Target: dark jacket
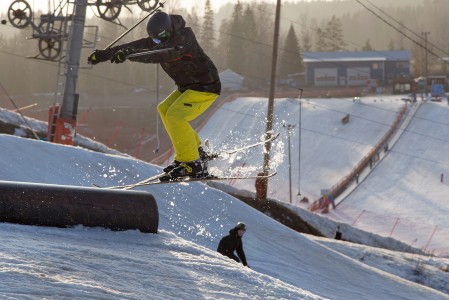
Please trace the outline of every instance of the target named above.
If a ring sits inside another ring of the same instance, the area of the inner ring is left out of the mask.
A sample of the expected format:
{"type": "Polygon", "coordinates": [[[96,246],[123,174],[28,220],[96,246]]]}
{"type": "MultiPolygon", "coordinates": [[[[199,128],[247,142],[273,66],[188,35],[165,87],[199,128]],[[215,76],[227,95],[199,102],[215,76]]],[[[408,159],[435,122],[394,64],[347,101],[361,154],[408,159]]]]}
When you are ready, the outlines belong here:
{"type": "Polygon", "coordinates": [[[170,39],[165,42],[158,44],[154,43],[152,39],[148,37],[108,49],[108,54],[111,58],[119,49],[131,48],[139,52],[144,51],[175,47],[179,50],[174,50],[167,52],[157,53],[145,56],[130,58],[131,61],[146,63],[159,63],[167,74],[173,79],[178,87],[179,91],[183,92],[188,89],[205,92],[220,94],[221,90],[221,85],[217,69],[211,60],[205,53],[198,43],[194,34],[190,27],[185,27],[186,23],[181,15],[170,15],[173,26],[173,30],[170,39]]]}
{"type": "Polygon", "coordinates": [[[246,257],[243,248],[243,243],[242,238],[238,235],[237,230],[238,229],[234,228],[229,231],[229,235],[226,236],[221,239],[218,246],[217,251],[223,255],[235,260],[235,261],[239,262],[241,261],[244,266],[248,266],[247,265],[246,257]],[[234,253],[235,250],[237,252],[238,258],[234,253]]]}

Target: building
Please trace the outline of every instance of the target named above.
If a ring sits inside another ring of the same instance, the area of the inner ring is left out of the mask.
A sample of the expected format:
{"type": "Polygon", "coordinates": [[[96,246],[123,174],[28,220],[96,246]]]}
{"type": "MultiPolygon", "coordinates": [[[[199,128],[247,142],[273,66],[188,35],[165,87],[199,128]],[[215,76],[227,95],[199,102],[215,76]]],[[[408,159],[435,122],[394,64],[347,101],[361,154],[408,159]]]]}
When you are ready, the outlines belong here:
{"type": "Polygon", "coordinates": [[[410,61],[411,55],[409,51],[357,51],[353,52],[345,51],[340,52],[304,52],[304,62],[306,73],[306,83],[308,86],[323,87],[338,87],[361,86],[368,86],[373,87],[391,85],[397,78],[406,78],[410,77],[410,61]]]}

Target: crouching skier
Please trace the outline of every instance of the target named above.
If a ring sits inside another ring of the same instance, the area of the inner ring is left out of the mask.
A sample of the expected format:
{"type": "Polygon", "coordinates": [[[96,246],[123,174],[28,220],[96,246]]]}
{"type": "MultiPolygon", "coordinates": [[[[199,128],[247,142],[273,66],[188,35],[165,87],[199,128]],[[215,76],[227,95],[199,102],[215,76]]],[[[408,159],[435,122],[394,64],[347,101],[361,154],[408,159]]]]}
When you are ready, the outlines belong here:
{"type": "Polygon", "coordinates": [[[243,247],[243,243],[242,239],[244,234],[246,231],[246,225],[242,222],[238,222],[236,226],[229,231],[229,235],[226,236],[221,239],[218,246],[217,251],[223,255],[228,257],[238,262],[241,262],[245,266],[249,267],[247,263],[246,256],[243,247]],[[234,252],[237,252],[236,256],[234,252]]]}
{"type": "Polygon", "coordinates": [[[207,110],[220,94],[221,90],[221,84],[217,70],[214,64],[199,45],[193,32],[180,15],[170,15],[164,12],[158,11],[147,22],[147,32],[149,36],[132,42],[102,50],[95,50],[88,58],[88,63],[95,64],[109,60],[114,63],[123,63],[128,59],[135,62],[150,63],[159,63],[164,70],[176,83],[177,89],[158,105],[158,111],[164,126],[171,140],[175,152],[174,161],[162,170],[168,174],[160,179],[164,181],[183,177],[208,177],[206,154],[201,147],[201,142],[198,135],[189,123],[207,110]],[[141,56],[136,54],[145,51],[154,52],[141,56]]]}

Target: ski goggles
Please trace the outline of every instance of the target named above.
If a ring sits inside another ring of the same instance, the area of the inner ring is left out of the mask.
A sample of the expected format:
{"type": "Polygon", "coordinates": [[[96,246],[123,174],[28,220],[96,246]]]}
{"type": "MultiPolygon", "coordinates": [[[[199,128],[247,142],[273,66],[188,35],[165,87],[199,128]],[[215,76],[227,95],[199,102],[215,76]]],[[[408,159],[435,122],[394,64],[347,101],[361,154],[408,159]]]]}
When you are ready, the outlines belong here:
{"type": "Polygon", "coordinates": [[[154,43],[158,44],[164,42],[168,40],[170,36],[170,33],[168,32],[163,31],[162,33],[158,34],[158,36],[153,38],[152,39],[154,43]]]}

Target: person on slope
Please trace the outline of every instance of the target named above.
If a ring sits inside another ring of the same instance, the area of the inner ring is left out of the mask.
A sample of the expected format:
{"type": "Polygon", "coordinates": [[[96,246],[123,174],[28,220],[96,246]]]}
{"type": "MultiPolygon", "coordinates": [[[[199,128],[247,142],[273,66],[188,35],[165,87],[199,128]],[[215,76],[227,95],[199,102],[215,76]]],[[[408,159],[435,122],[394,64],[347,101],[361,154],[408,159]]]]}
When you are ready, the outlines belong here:
{"type": "Polygon", "coordinates": [[[180,177],[202,177],[207,176],[206,154],[201,147],[201,142],[197,134],[189,123],[207,110],[220,94],[221,90],[221,84],[216,66],[201,48],[191,28],[186,26],[185,20],[179,15],[170,15],[159,10],[147,21],[147,37],[103,50],[95,50],[88,58],[88,63],[95,64],[109,60],[113,63],[123,63],[128,59],[135,62],[148,63],[159,63],[164,70],[176,83],[177,89],[159,104],[157,108],[164,126],[171,140],[175,153],[173,162],[162,170],[168,174],[160,180],[170,180],[180,177]],[[161,52],[131,58],[127,58],[128,55],[140,52],[165,49],[161,52]]]}
{"type": "Polygon", "coordinates": [[[245,266],[248,266],[245,254],[243,248],[243,243],[242,238],[246,230],[246,226],[243,222],[239,222],[236,226],[229,231],[229,235],[226,236],[221,239],[218,246],[217,251],[223,255],[235,260],[235,261],[240,262],[245,266]],[[236,252],[237,256],[233,253],[236,252]]]}

